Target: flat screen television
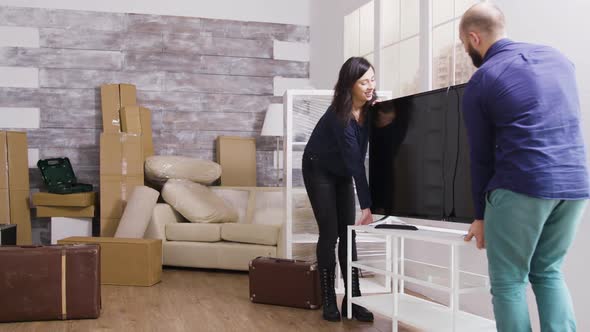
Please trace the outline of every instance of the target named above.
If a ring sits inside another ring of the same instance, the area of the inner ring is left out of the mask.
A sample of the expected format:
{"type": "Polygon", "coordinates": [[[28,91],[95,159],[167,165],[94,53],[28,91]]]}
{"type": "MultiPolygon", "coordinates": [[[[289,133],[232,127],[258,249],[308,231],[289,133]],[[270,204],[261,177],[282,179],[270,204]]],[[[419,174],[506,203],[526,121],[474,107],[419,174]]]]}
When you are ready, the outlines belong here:
{"type": "Polygon", "coordinates": [[[464,84],[389,100],[376,104],[369,113],[370,136],[369,143],[369,179],[372,202],[372,212],[376,214],[424,219],[441,220],[467,223],[473,221],[474,211],[472,200],[469,158],[469,148],[461,110],[461,101],[465,86],[464,84]]]}

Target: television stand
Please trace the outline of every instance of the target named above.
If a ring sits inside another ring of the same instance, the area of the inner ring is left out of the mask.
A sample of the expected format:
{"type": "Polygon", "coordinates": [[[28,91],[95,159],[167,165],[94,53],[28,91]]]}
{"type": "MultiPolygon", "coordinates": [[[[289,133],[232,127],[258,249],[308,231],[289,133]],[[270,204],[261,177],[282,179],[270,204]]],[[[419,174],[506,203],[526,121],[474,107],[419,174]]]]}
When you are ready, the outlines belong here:
{"type": "MultiPolygon", "coordinates": [[[[459,247],[470,246],[475,248],[472,242],[465,242],[462,234],[420,229],[415,231],[396,229],[379,229],[369,225],[364,226],[349,226],[347,230],[348,241],[347,252],[348,261],[347,268],[348,280],[350,280],[353,267],[369,271],[391,277],[392,282],[391,293],[347,298],[348,311],[348,319],[352,318],[352,302],[378,313],[392,318],[392,331],[397,332],[399,321],[425,331],[474,331],[489,332],[496,331],[495,321],[459,310],[459,296],[463,294],[489,291],[489,278],[484,275],[459,270],[459,247]],[[451,262],[449,268],[407,259],[404,255],[404,243],[406,239],[437,243],[449,246],[451,262]],[[375,236],[384,236],[391,245],[392,254],[381,260],[363,259],[352,262],[352,231],[359,233],[365,233],[375,236]],[[450,295],[450,305],[448,306],[422,299],[405,293],[404,286],[405,282],[445,292],[450,295]],[[429,277],[425,278],[406,274],[405,268],[410,266],[428,270],[429,277]]],[[[348,283],[347,293],[352,294],[352,284],[348,283]]]]}

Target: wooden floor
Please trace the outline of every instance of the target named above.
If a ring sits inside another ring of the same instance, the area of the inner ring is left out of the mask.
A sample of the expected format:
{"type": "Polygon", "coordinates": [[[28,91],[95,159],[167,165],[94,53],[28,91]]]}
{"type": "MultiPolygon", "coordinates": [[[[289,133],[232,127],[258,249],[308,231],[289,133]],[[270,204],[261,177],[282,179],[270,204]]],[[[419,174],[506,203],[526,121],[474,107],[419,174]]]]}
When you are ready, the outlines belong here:
{"type": "MultiPolygon", "coordinates": [[[[355,320],[334,323],[325,321],[321,317],[321,310],[308,310],[257,304],[249,302],[248,274],[244,272],[236,272],[190,269],[168,269],[164,270],[162,282],[152,287],[102,286],[102,309],[100,319],[90,320],[35,322],[0,324],[0,331],[57,331],[163,331],[167,332],[182,331],[277,331],[281,332],[294,331],[371,331],[380,332],[391,331],[391,320],[375,314],[375,323],[361,323],[355,320]]],[[[399,332],[416,331],[400,326],[399,332]]]]}

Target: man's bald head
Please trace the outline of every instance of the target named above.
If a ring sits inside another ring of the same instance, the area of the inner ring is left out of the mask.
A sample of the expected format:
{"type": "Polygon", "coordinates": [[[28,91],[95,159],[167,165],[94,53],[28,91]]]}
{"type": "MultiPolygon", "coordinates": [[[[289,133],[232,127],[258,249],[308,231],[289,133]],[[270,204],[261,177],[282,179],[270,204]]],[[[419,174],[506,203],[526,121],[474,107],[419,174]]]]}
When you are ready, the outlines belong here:
{"type": "Polygon", "coordinates": [[[483,2],[475,5],[470,8],[463,14],[460,25],[460,31],[462,35],[471,32],[477,32],[485,38],[492,38],[494,39],[505,35],[505,20],[504,15],[500,9],[495,5],[488,2],[483,2]]]}

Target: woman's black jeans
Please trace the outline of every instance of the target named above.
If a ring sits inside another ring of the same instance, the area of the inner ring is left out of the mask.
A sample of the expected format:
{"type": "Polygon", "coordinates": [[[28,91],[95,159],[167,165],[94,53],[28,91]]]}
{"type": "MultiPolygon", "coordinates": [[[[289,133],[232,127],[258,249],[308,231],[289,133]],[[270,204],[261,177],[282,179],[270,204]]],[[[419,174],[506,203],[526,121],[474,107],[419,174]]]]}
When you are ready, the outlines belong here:
{"type": "MultiPolygon", "coordinates": [[[[351,176],[341,176],[335,175],[322,168],[318,156],[305,152],[302,163],[302,172],[305,185],[319,229],[319,237],[316,249],[317,260],[319,268],[332,268],[335,264],[335,246],[339,239],[338,255],[342,276],[346,276],[347,250],[347,226],[355,224],[355,198],[351,176]]],[[[353,262],[357,259],[355,236],[353,231],[353,243],[352,248],[353,262]]]]}

